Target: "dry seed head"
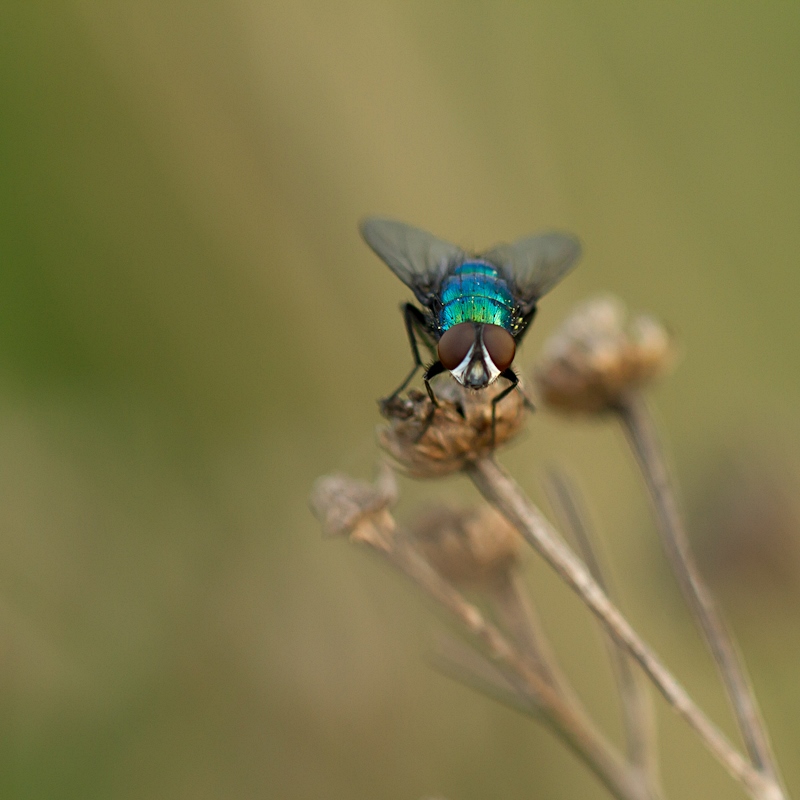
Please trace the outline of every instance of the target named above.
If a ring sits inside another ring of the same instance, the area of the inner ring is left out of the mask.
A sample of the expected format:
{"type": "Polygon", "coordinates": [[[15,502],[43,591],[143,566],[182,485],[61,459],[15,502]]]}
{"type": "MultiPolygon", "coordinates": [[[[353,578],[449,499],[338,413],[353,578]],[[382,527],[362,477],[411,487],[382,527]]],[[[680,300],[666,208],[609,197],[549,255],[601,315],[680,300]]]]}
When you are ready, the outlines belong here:
{"type": "Polygon", "coordinates": [[[509,570],[519,561],[522,541],[518,532],[501,514],[488,504],[476,508],[456,509],[444,507],[435,507],[420,515],[409,528],[418,547],[441,576],[458,586],[480,588],[507,576],[509,570]]]}
{"type": "Polygon", "coordinates": [[[396,502],[398,492],[395,477],[389,466],[384,463],[374,484],[370,484],[339,474],[322,477],[315,482],[310,499],[310,505],[313,513],[322,522],[324,533],[329,536],[349,535],[351,540],[365,542],[384,550],[391,549],[390,537],[394,534],[395,524],[388,509],[396,502]]]}
{"type": "MultiPolygon", "coordinates": [[[[428,425],[432,405],[428,395],[412,389],[406,397],[398,397],[381,404],[381,412],[390,424],[378,428],[379,443],[411,476],[421,478],[440,477],[458,471],[492,451],[492,398],[505,387],[498,381],[481,391],[472,391],[450,381],[437,388],[436,396],[438,404],[428,425]]],[[[508,441],[522,428],[525,418],[525,406],[521,393],[515,389],[496,405],[495,446],[508,441]]]]}
{"type": "Polygon", "coordinates": [[[627,392],[639,388],[667,370],[673,360],[673,352],[669,335],[663,326],[650,316],[640,315],[628,321],[625,306],[615,297],[605,296],[589,300],[575,309],[551,338],[545,343],[541,359],[535,370],[535,379],[543,401],[556,410],[578,413],[594,413],[614,408],[627,392]]]}

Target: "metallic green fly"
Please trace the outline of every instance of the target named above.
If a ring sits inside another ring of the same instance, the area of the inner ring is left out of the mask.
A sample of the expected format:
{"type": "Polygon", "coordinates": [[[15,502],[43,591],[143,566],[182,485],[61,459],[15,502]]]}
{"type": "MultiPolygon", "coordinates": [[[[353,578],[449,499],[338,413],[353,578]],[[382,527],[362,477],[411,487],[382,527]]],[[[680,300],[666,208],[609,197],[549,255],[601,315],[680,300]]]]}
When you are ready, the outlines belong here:
{"type": "Polygon", "coordinates": [[[462,385],[471,390],[482,390],[501,377],[510,383],[492,399],[493,430],[496,404],[518,385],[518,377],[511,367],[518,344],[534,317],[539,299],[564,277],[576,263],[581,253],[580,243],[573,235],[549,232],[523,238],[511,244],[498,245],[483,254],[473,255],[420,229],[390,219],[368,218],[361,225],[362,236],[370,247],[413,292],[421,308],[409,303],[403,305],[404,320],[414,360],[413,370],[386,401],[394,400],[424,364],[420,356],[417,336],[436,358],[425,370],[423,380],[434,408],[437,402],[430,384],[432,378],[447,371],[462,385]]]}

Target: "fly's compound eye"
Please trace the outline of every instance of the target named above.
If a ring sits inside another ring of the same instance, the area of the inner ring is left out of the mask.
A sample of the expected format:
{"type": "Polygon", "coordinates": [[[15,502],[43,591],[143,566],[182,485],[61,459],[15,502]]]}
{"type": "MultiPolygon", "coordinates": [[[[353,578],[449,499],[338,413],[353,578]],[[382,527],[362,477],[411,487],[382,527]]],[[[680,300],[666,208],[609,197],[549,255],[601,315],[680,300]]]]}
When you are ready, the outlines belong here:
{"type": "Polygon", "coordinates": [[[455,370],[464,360],[475,341],[475,327],[470,321],[456,325],[446,331],[439,340],[438,347],[438,357],[443,366],[449,370],[455,370]]]}
{"type": "Polygon", "coordinates": [[[510,366],[514,358],[516,346],[513,336],[506,330],[499,326],[491,324],[486,324],[483,329],[483,343],[495,366],[502,372],[510,366]]]}

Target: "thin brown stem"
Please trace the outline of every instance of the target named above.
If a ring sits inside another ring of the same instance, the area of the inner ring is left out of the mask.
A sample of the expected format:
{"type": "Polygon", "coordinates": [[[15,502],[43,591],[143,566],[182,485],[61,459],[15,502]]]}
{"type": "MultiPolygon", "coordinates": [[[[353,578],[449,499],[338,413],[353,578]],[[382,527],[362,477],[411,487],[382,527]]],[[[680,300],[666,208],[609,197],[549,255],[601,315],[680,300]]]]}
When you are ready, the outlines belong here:
{"type": "Polygon", "coordinates": [[[731,744],[721,732],[703,713],[655,654],[642,640],[605,594],[584,565],[569,549],[547,520],[527,498],[513,479],[493,459],[485,458],[474,462],[466,471],[487,500],[501,512],[579,595],[616,641],[630,652],[678,714],[695,730],[712,753],[736,780],[741,782],[753,798],[760,800],[778,800],[784,796],[775,782],[755,769],[731,744]]]}
{"type": "Polygon", "coordinates": [[[614,796],[622,800],[657,800],[610,743],[579,710],[544,677],[499,629],[486,619],[478,608],[468,602],[456,588],[440,575],[406,535],[398,531],[393,517],[388,509],[397,497],[396,483],[390,470],[384,467],[376,483],[370,486],[340,475],[319,479],[312,492],[311,505],[328,535],[348,535],[351,541],[367,545],[410,578],[430,597],[443,607],[481,644],[484,651],[501,666],[499,682],[496,675],[489,675],[488,685],[501,688],[505,694],[518,697],[520,707],[545,718],[556,733],[598,777],[614,796]]]}
{"type": "MultiPolygon", "coordinates": [[[[519,573],[509,570],[505,580],[499,580],[485,590],[493,612],[501,625],[511,637],[533,669],[560,695],[579,718],[588,719],[588,715],[580,699],[565,676],[545,635],[535,611],[522,587],[519,573]]],[[[647,745],[631,745],[628,756],[628,769],[640,785],[640,793],[651,800],[657,800],[663,796],[657,780],[657,763],[635,759],[640,755],[639,750],[643,749],[650,753],[652,749],[647,745]]],[[[654,741],[650,730],[640,726],[630,730],[630,738],[648,736],[648,743],[654,741]]],[[[610,639],[612,649],[618,660],[625,660],[626,667],[628,656],[610,639]]]]}
{"type": "MultiPolygon", "coordinates": [[[[653,786],[658,786],[658,755],[652,703],[640,675],[635,674],[629,653],[606,633],[604,637],[620,697],[629,760],[636,766],[653,786]]],[[[565,528],[571,533],[590,572],[598,584],[609,597],[613,598],[595,543],[596,538],[589,523],[589,517],[583,507],[576,489],[562,473],[552,470],[549,474],[548,488],[551,502],[560,512],[565,528]]]]}
{"type": "Polygon", "coordinates": [[[534,669],[538,672],[556,689],[579,705],[578,700],[560,667],[535,611],[521,585],[521,579],[517,571],[511,570],[489,587],[485,591],[493,613],[502,627],[511,637],[534,669]]]}
{"type": "Polygon", "coordinates": [[[479,609],[470,603],[451,585],[444,580],[402,535],[396,534],[393,548],[377,550],[442,606],[462,625],[485,646],[492,657],[507,666],[517,678],[517,686],[523,697],[535,704],[539,713],[545,717],[558,735],[595,773],[613,795],[623,800],[655,800],[604,737],[594,727],[590,720],[576,710],[567,699],[540,674],[531,668],[527,660],[501,632],[483,616],[479,609]]]}
{"type": "Polygon", "coordinates": [[[778,783],[780,778],[765,726],[743,662],[737,651],[723,618],[711,594],[702,579],[691,551],[687,534],[654,421],[643,398],[638,393],[629,395],[619,406],[617,411],[629,442],[640,467],[652,501],[662,544],[683,595],[697,621],[720,672],[748,753],[756,767],[778,783]]]}

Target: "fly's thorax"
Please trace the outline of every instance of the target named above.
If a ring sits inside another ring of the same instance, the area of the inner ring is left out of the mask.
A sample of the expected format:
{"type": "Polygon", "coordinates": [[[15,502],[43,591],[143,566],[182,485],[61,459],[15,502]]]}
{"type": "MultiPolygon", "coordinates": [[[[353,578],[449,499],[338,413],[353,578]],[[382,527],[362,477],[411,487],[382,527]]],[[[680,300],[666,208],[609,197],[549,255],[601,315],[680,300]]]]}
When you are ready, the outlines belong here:
{"type": "Polygon", "coordinates": [[[448,369],[457,381],[468,388],[475,389],[482,389],[494,382],[511,363],[515,353],[515,342],[513,336],[502,327],[491,324],[464,322],[450,328],[443,334],[438,343],[438,356],[443,366],[448,369]]]}
{"type": "Polygon", "coordinates": [[[509,331],[517,330],[521,322],[519,310],[507,283],[496,266],[478,259],[474,259],[458,265],[444,280],[441,287],[441,307],[438,314],[438,327],[441,332],[445,332],[456,325],[467,322],[496,325],[509,331]]]}

